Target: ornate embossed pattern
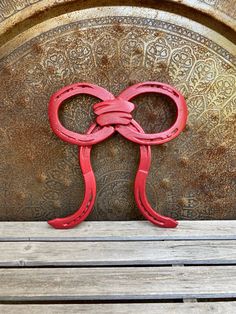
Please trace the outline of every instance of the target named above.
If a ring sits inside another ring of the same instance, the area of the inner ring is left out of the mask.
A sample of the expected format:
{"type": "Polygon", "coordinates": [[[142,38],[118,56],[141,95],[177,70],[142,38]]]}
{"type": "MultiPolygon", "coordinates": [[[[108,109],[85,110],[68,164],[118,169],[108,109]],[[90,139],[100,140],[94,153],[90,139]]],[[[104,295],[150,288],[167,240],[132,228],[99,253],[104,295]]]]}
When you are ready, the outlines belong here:
{"type": "MultiPolygon", "coordinates": [[[[0,148],[1,152],[0,173],[0,219],[38,220],[64,216],[74,211],[83,198],[83,182],[77,159],[77,148],[62,142],[54,136],[49,127],[47,112],[47,108],[50,95],[63,86],[79,81],[88,81],[102,86],[116,94],[130,84],[137,82],[152,80],[165,82],[174,86],[184,94],[189,108],[189,121],[185,132],[172,142],[152,148],[153,162],[147,186],[147,192],[151,205],[161,213],[180,219],[236,218],[235,197],[235,155],[236,151],[235,128],[236,122],[235,67],[233,63],[233,56],[224,49],[201,35],[179,26],[157,20],[134,17],[107,17],[86,20],[58,27],[42,34],[19,47],[9,55],[0,61],[1,88],[0,93],[0,131],[1,135],[0,148]]],[[[138,162],[138,145],[133,144],[116,135],[105,142],[95,146],[92,152],[92,162],[97,180],[97,198],[94,211],[89,219],[103,220],[136,219],[140,218],[132,193],[134,176],[138,162]]],[[[168,98],[151,95],[139,97],[134,101],[137,105],[134,116],[146,131],[151,132],[163,130],[173,122],[175,113],[168,98]]],[[[95,100],[86,96],[79,96],[65,103],[61,113],[61,119],[68,128],[79,131],[84,131],[93,119],[91,107],[95,100]]]]}
{"type": "Polygon", "coordinates": [[[0,0],[0,22],[8,18],[22,10],[26,8],[35,3],[42,1],[43,0],[0,0]]]}
{"type": "MultiPolygon", "coordinates": [[[[0,23],[6,19],[14,15],[33,4],[40,2],[43,2],[43,0],[0,0],[0,23]]],[[[235,0],[198,0],[201,4],[201,2],[206,4],[217,10],[218,10],[233,18],[236,17],[236,11],[235,0]]],[[[63,3],[63,0],[55,0],[54,3],[63,3]]],[[[189,2],[190,7],[191,5],[191,0],[189,2]]],[[[179,1],[177,0],[172,0],[175,1],[179,1]]]]}
{"type": "Polygon", "coordinates": [[[213,7],[213,8],[222,12],[234,18],[236,17],[236,9],[235,0],[199,0],[199,1],[209,5],[213,7]]]}

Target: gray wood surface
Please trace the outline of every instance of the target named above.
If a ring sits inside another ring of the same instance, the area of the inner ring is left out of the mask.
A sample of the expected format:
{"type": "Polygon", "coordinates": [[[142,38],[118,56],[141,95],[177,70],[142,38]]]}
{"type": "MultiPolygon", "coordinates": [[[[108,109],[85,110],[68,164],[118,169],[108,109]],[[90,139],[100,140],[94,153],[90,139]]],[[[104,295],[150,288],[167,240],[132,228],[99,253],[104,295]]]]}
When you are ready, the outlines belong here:
{"type": "Polygon", "coordinates": [[[236,264],[236,240],[201,240],[199,241],[160,241],[96,242],[4,242],[0,242],[0,267],[19,266],[61,266],[116,265],[162,265],[185,264],[236,264]]]}
{"type": "Polygon", "coordinates": [[[85,222],[73,229],[67,230],[56,230],[51,227],[45,222],[0,222],[0,241],[117,241],[136,240],[179,240],[214,239],[232,239],[236,240],[236,221],[181,221],[179,225],[176,229],[167,229],[159,228],[146,221],[127,221],[117,222],[108,221],[104,222],[85,222]]]}
{"type": "Polygon", "coordinates": [[[0,301],[55,300],[126,300],[155,299],[210,298],[236,298],[236,266],[190,266],[188,267],[122,267],[78,268],[34,268],[0,269],[0,301]]]}
{"type": "Polygon", "coordinates": [[[167,303],[163,304],[159,303],[153,304],[142,303],[126,304],[80,304],[48,305],[0,305],[0,313],[3,314],[64,314],[78,314],[82,313],[86,314],[144,314],[142,313],[153,314],[204,314],[208,313],[217,314],[232,314],[236,313],[236,302],[213,302],[211,303],[199,303],[195,304],[167,303]]]}

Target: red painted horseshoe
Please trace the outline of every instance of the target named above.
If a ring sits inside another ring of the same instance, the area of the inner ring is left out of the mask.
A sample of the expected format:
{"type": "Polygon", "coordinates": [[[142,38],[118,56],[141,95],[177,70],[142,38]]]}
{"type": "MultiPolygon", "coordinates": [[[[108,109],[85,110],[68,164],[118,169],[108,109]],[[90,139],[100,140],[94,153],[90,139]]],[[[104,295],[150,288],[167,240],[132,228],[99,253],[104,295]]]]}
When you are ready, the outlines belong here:
{"type": "Polygon", "coordinates": [[[139,144],[154,145],[166,143],[179,135],[184,128],[186,124],[187,116],[187,108],[184,97],[175,89],[171,86],[163,83],[155,82],[142,82],[144,83],[139,83],[132,86],[123,91],[119,96],[121,98],[125,100],[130,100],[136,96],[146,93],[159,93],[167,96],[171,98],[174,102],[177,108],[177,116],[176,120],[172,126],[167,130],[159,133],[151,134],[141,133],[135,130],[128,126],[117,125],[115,129],[123,136],[131,141],[135,142],[139,144]]]}
{"type": "MultiPolygon", "coordinates": [[[[146,182],[151,164],[151,147],[148,145],[140,145],[140,160],[138,169],[136,174],[134,188],[134,194],[136,203],[143,216],[154,224],[163,227],[170,228],[174,228],[178,225],[177,221],[173,219],[159,214],[154,210],[152,208],[148,201],[146,194],[146,182]]],[[[132,125],[132,129],[141,133],[145,133],[141,127],[137,122],[133,120],[132,125]]]]}
{"type": "Polygon", "coordinates": [[[91,145],[96,144],[104,140],[113,134],[115,130],[113,126],[107,126],[100,128],[97,132],[90,134],[80,134],[69,130],[64,127],[59,120],[58,113],[61,106],[64,101],[74,96],[81,94],[85,94],[93,96],[103,100],[107,100],[114,99],[114,96],[109,92],[103,88],[92,84],[82,83],[77,83],[62,88],[54,94],[52,96],[50,99],[48,111],[50,125],[55,134],[64,141],[81,146],[91,145]]]}
{"type": "Polygon", "coordinates": [[[79,158],[85,184],[85,190],[84,199],[79,209],[73,214],[64,218],[58,218],[48,221],[52,227],[61,229],[74,227],[85,219],[93,209],[96,195],[96,186],[95,177],[91,166],[90,155],[92,145],[101,142],[110,136],[116,131],[128,139],[136,143],[140,144],[140,161],[135,180],[134,189],[135,198],[137,205],[144,217],[156,225],[161,227],[172,228],[176,227],[178,223],[173,219],[158,214],[151,206],[148,201],[146,194],[146,182],[151,162],[151,150],[150,145],[155,145],[167,142],[179,135],[186,125],[187,115],[187,107],[183,96],[175,89],[169,85],[163,83],[153,82],[146,82],[132,85],[126,89],[116,98],[108,91],[98,86],[87,83],[78,83],[63,88],[57,92],[51,97],[49,105],[49,119],[51,127],[55,134],[64,141],[81,146],[79,152],[79,158]],[[135,109],[135,105],[129,101],[139,94],[150,93],[160,93],[170,97],[175,103],[177,110],[177,118],[173,125],[166,131],[154,134],[145,134],[141,126],[132,118],[131,112],[135,109]],[[59,108],[65,100],[79,94],[87,94],[103,100],[92,107],[97,116],[96,121],[89,129],[86,134],[81,134],[68,130],[61,124],[58,116],[59,108]]]}
{"type": "MultiPolygon", "coordinates": [[[[93,170],[91,164],[90,155],[92,146],[81,146],[78,152],[80,164],[84,181],[85,188],[84,197],[83,201],[79,209],[73,214],[64,218],[58,218],[48,221],[48,223],[55,228],[60,229],[66,229],[71,228],[78,224],[87,218],[93,208],[96,196],[96,182],[93,170]]],[[[89,135],[96,131],[97,125],[93,124],[86,133],[89,135]]]]}

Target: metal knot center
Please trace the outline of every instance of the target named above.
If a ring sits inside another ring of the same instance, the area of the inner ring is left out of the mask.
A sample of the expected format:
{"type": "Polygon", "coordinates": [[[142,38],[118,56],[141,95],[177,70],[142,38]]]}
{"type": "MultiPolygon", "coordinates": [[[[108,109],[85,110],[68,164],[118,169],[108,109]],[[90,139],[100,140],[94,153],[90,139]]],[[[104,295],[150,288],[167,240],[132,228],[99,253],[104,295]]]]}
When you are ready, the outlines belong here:
{"type": "Polygon", "coordinates": [[[93,106],[94,111],[97,116],[96,121],[100,126],[117,125],[127,125],[131,122],[132,118],[131,112],[134,110],[135,106],[134,104],[121,98],[118,97],[113,99],[105,101],[98,103],[93,106]]]}

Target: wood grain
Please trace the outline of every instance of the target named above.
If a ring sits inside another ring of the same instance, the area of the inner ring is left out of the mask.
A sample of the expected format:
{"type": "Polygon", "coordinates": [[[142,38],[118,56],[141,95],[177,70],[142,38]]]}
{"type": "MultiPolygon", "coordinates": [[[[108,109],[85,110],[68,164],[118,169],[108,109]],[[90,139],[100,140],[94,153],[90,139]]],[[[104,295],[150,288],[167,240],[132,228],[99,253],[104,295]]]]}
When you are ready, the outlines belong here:
{"type": "Polygon", "coordinates": [[[146,304],[141,303],[123,304],[79,304],[49,305],[51,304],[43,305],[0,305],[0,314],[18,314],[20,313],[25,314],[65,314],[63,313],[72,314],[84,313],[95,314],[141,314],[145,313],[166,314],[204,314],[209,313],[220,314],[224,313],[227,314],[236,312],[236,302],[223,302],[213,303],[196,303],[192,304],[170,303],[163,304],[159,303],[153,304],[154,303],[146,304]]]}
{"type": "Polygon", "coordinates": [[[159,228],[146,221],[116,221],[112,222],[108,221],[95,222],[85,222],[73,229],[65,230],[56,230],[51,227],[45,222],[0,222],[0,241],[127,241],[162,240],[199,240],[232,239],[236,240],[236,221],[225,221],[181,221],[179,225],[176,229],[167,229],[159,228]]]}
{"type": "Polygon", "coordinates": [[[72,268],[46,268],[0,269],[0,301],[44,301],[49,300],[53,301],[72,300],[134,300],[147,299],[158,300],[162,299],[211,298],[236,298],[236,266],[190,266],[188,267],[132,267],[72,268]]]}
{"type": "Polygon", "coordinates": [[[225,240],[203,240],[201,241],[157,241],[103,242],[13,242],[0,242],[0,266],[5,267],[16,266],[14,267],[35,266],[86,266],[91,265],[95,266],[100,265],[152,265],[197,264],[236,264],[236,240],[229,241],[225,240]]]}

